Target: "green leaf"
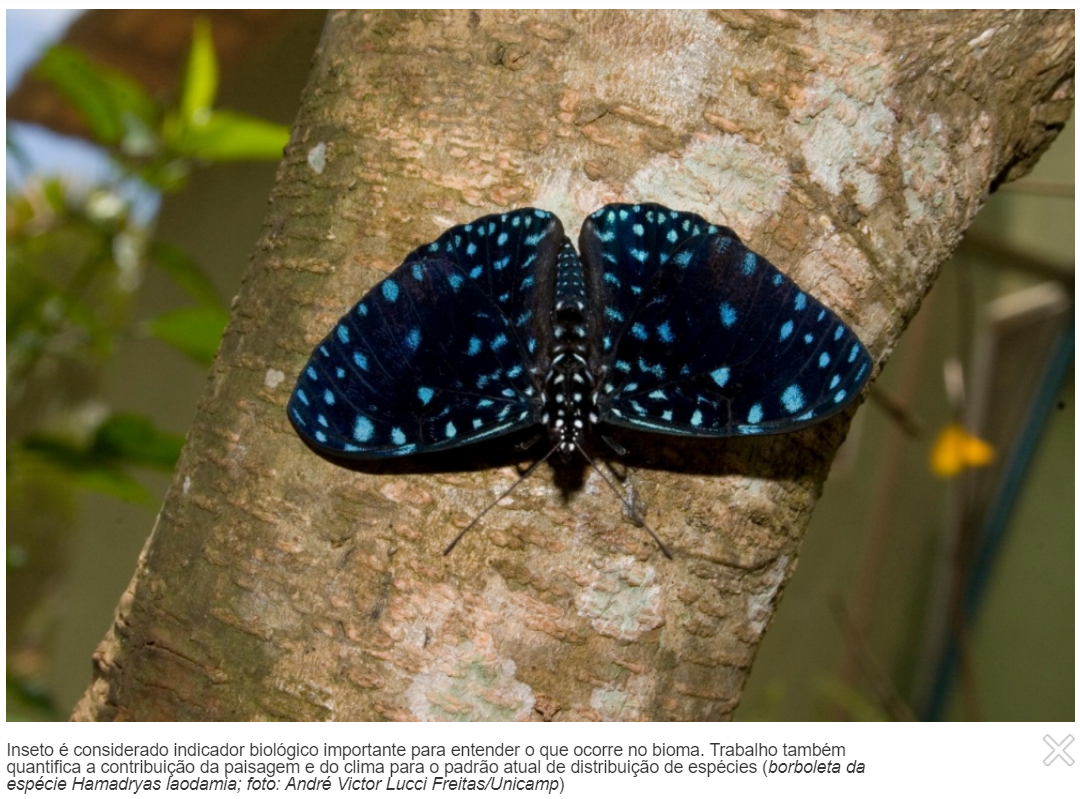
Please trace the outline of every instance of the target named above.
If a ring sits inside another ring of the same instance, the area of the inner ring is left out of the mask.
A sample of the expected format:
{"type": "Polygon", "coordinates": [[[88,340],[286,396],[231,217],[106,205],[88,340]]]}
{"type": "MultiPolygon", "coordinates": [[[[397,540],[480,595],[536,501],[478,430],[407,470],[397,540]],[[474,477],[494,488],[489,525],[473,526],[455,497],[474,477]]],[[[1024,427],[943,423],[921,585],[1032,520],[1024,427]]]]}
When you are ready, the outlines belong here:
{"type": "Polygon", "coordinates": [[[114,414],[103,422],[97,431],[91,450],[92,455],[107,460],[117,460],[170,472],[175,465],[184,443],[184,437],[171,432],[159,430],[147,417],[137,414],[114,414]]]}
{"type": "Polygon", "coordinates": [[[77,488],[106,494],[127,502],[151,505],[157,503],[154,495],[146,488],[123,472],[118,464],[94,455],[66,442],[42,436],[28,438],[24,445],[25,453],[32,458],[37,458],[58,469],[67,476],[77,488]]]}
{"type": "Polygon", "coordinates": [[[209,21],[203,17],[195,20],[192,43],[183,82],[180,105],[180,111],[182,119],[186,125],[198,125],[205,121],[212,107],[218,87],[218,70],[209,21]]]}
{"type": "Polygon", "coordinates": [[[211,112],[204,124],[183,127],[171,143],[177,151],[187,156],[210,161],[258,160],[279,160],[289,139],[289,129],[285,126],[255,117],[231,111],[218,110],[211,112]]]}
{"type": "Polygon", "coordinates": [[[125,502],[154,506],[158,501],[154,494],[141,484],[113,465],[104,464],[90,467],[72,473],[75,485],[80,489],[108,495],[125,502]]]}
{"type": "Polygon", "coordinates": [[[174,245],[164,242],[158,241],[151,244],[147,252],[152,262],[157,266],[194,300],[207,307],[223,308],[223,304],[211,281],[192,259],[182,250],[174,245]]]}
{"type": "Polygon", "coordinates": [[[119,71],[95,65],[77,50],[57,44],[47,50],[35,69],[37,75],[53,84],[60,93],[82,116],[99,142],[111,145],[120,144],[133,118],[152,128],[156,124],[157,110],[153,99],[130,77],[119,71]]]}
{"type": "Polygon", "coordinates": [[[169,344],[183,354],[204,365],[210,365],[218,348],[224,328],[228,320],[228,313],[222,309],[214,308],[200,307],[182,309],[164,314],[149,322],[149,331],[151,335],[169,344]]]}

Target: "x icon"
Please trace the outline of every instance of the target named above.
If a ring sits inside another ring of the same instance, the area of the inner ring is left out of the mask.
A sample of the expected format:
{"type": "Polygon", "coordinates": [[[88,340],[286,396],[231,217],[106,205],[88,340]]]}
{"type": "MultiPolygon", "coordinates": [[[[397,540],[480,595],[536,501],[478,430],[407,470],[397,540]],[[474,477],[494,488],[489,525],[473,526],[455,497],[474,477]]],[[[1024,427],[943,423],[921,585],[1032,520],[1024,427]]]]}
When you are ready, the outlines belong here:
{"type": "Polygon", "coordinates": [[[1055,760],[1059,758],[1070,766],[1074,764],[1074,758],[1065,751],[1074,742],[1074,736],[1070,734],[1065,736],[1060,743],[1056,741],[1049,735],[1044,735],[1043,739],[1051,749],[1051,753],[1044,759],[1044,765],[1048,766],[1055,760]]]}

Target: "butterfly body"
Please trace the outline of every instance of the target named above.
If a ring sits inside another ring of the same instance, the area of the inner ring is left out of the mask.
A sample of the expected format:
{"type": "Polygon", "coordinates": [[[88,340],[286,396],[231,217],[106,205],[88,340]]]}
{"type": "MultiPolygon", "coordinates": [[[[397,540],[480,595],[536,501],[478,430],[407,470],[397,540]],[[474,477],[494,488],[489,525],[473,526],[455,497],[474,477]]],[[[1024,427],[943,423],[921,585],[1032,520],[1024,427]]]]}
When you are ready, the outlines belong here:
{"type": "Polygon", "coordinates": [[[563,459],[586,447],[595,428],[618,427],[681,436],[716,437],[786,432],[817,423],[844,408],[857,396],[872,371],[870,357],[856,336],[835,315],[760,256],[746,248],[735,234],[696,215],[651,204],[605,206],[585,220],[576,251],[555,216],[532,207],[485,217],[451,229],[417,250],[355,305],[316,348],[289,401],[289,416],[300,435],[317,450],[345,458],[382,458],[434,452],[542,427],[563,459]]]}

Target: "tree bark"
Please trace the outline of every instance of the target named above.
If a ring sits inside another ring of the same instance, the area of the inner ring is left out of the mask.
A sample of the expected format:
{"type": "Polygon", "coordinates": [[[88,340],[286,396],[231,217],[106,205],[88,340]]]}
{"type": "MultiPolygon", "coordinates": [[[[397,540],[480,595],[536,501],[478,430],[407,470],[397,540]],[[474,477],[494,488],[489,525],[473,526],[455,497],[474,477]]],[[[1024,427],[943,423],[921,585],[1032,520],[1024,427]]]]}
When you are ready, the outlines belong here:
{"type": "Polygon", "coordinates": [[[583,719],[714,720],[731,717],[851,414],[798,434],[714,442],[624,437],[628,488],[675,557],[666,561],[643,529],[631,524],[597,474],[540,470],[483,519],[448,558],[441,550],[468,521],[516,478],[515,457],[455,453],[422,472],[387,463],[346,470],[311,453],[294,433],[283,411],[299,369],[339,316],[416,246],[484,213],[533,204],[556,213],[573,236],[587,214],[609,201],[656,201],[727,225],[851,324],[881,366],[991,187],[1025,172],[1062,127],[1073,104],[1073,12],[791,13],[450,12],[336,12],[328,22],[259,242],[168,497],[106,639],[95,653],[95,677],[73,716],[77,719],[583,719]]]}

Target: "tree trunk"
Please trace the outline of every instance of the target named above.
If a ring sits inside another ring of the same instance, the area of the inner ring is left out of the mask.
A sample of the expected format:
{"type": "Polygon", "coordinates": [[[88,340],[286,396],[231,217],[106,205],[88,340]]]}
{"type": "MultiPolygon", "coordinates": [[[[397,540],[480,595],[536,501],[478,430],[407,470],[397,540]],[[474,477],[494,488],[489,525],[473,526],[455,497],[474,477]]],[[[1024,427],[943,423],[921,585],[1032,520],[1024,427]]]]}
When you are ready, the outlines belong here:
{"type": "Polygon", "coordinates": [[[109,634],[95,654],[96,672],[75,719],[584,719],[713,720],[729,718],[796,559],[803,532],[851,413],[800,434],[701,442],[628,437],[627,486],[675,557],[666,561],[644,530],[631,524],[598,475],[541,469],[481,520],[449,557],[441,554],[448,541],[517,476],[515,457],[485,461],[463,450],[419,474],[386,462],[348,470],[314,455],[294,433],[283,410],[298,372],[337,318],[414,247],[484,213],[533,204],[556,213],[573,237],[586,214],[611,201],[654,201],[725,224],[848,321],[881,366],[991,187],[1025,172],[1060,129],[1072,108],[1074,63],[1073,12],[854,13],[378,12],[332,13],[271,201],[272,206],[170,491],[109,634]]]}

